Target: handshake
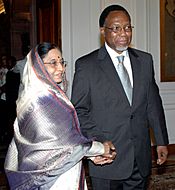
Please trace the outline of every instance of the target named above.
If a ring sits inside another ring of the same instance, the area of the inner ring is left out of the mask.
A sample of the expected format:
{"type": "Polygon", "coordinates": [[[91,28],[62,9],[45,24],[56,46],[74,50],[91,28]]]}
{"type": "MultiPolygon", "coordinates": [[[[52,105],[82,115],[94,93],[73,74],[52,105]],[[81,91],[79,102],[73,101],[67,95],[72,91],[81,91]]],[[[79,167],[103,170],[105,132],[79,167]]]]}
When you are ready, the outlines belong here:
{"type": "Polygon", "coordinates": [[[106,141],[103,143],[104,149],[104,153],[101,155],[97,156],[96,155],[92,161],[95,163],[93,164],[100,165],[109,164],[113,162],[115,158],[117,153],[116,154],[116,150],[114,146],[111,141],[106,141]]]}

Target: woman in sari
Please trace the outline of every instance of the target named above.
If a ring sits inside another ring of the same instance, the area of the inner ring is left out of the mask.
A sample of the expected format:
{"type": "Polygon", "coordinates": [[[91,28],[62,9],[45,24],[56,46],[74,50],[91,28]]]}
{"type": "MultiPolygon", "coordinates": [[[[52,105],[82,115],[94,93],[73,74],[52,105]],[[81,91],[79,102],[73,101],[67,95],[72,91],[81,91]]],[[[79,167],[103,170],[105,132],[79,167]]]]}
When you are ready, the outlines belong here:
{"type": "Polygon", "coordinates": [[[81,133],[79,127],[79,123],[75,109],[67,97],[64,91],[66,87],[65,70],[64,60],[58,47],[54,44],[47,43],[43,43],[38,45],[29,52],[23,73],[22,82],[23,87],[19,95],[17,102],[17,117],[14,124],[14,136],[7,152],[5,164],[5,170],[9,183],[11,189],[22,190],[26,189],[55,190],[74,190],[87,189],[82,166],[82,159],[85,157],[90,157],[95,164],[107,164],[112,162],[116,154],[113,144],[109,141],[102,144],[91,139],[85,138],[81,133]]]}

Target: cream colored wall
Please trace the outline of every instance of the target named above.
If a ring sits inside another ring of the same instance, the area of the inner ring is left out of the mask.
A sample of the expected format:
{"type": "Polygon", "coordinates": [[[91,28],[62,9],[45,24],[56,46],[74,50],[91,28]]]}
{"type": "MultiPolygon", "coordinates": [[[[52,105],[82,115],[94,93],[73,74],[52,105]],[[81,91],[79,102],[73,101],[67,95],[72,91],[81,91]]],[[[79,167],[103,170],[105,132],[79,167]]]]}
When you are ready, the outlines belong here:
{"type": "Polygon", "coordinates": [[[156,80],[158,84],[160,89],[160,93],[162,98],[166,116],[168,130],[170,141],[170,143],[175,143],[175,82],[168,82],[164,83],[160,82],[160,36],[159,9],[159,0],[93,0],[62,0],[62,44],[63,54],[65,58],[68,62],[67,72],[69,83],[69,88],[68,95],[70,96],[71,92],[71,88],[74,71],[74,64],[76,59],[81,56],[88,53],[97,48],[100,47],[100,38],[98,24],[99,15],[104,8],[110,4],[117,3],[124,6],[130,13],[132,18],[132,24],[134,25],[133,38],[132,43],[133,47],[138,48],[142,50],[150,52],[153,56],[154,60],[155,74],[156,80]]]}

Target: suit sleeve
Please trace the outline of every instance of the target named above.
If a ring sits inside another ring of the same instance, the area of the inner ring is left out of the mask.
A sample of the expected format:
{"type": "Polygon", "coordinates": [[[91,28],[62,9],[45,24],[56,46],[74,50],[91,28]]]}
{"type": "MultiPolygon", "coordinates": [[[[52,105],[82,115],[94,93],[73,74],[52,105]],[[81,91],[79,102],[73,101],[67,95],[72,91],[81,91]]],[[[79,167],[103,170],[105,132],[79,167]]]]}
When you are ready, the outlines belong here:
{"type": "Polygon", "coordinates": [[[91,115],[92,114],[91,109],[91,83],[90,70],[87,66],[88,63],[87,62],[83,62],[79,60],[75,62],[75,71],[72,89],[72,93],[71,100],[76,109],[77,113],[80,123],[81,130],[84,136],[86,136],[88,138],[93,138],[101,142],[103,142],[107,140],[101,132],[101,131],[97,129],[96,124],[91,115]]]}
{"type": "Polygon", "coordinates": [[[168,135],[166,125],[165,116],[161,98],[160,96],[158,87],[155,81],[154,75],[154,71],[152,58],[151,56],[150,65],[150,71],[151,75],[150,76],[149,88],[148,97],[148,107],[147,111],[149,123],[150,127],[153,129],[154,133],[155,140],[157,145],[166,145],[169,143],[168,140],[168,135]]]}

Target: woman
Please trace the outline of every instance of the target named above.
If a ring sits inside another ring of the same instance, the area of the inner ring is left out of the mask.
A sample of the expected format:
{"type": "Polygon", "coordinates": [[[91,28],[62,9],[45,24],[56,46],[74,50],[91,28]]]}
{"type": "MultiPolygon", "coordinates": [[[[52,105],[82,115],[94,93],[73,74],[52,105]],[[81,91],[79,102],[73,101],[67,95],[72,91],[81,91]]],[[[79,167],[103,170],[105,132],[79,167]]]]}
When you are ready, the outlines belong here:
{"type": "Polygon", "coordinates": [[[83,176],[81,159],[85,156],[97,156],[93,161],[97,164],[111,163],[115,156],[115,151],[110,155],[110,149],[114,150],[113,145],[109,142],[102,144],[98,142],[87,139],[82,135],[79,129],[79,124],[76,112],[73,106],[63,91],[66,86],[64,61],[60,51],[56,45],[48,43],[39,44],[39,45],[28,54],[26,64],[24,69],[22,81],[23,85],[23,89],[19,94],[17,102],[17,117],[14,124],[14,137],[9,147],[5,163],[5,169],[11,189],[48,189],[75,190],[87,188],[83,176]],[[103,155],[103,157],[99,157],[96,155],[103,155]]]}

